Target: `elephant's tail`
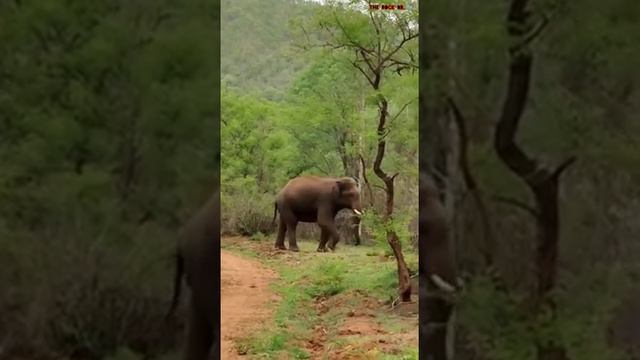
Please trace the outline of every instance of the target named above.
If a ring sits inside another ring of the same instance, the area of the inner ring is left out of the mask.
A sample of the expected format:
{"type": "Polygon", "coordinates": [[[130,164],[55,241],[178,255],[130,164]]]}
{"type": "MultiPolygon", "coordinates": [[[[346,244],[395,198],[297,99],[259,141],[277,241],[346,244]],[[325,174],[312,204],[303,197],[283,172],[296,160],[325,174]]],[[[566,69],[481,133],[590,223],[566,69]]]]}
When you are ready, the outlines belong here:
{"type": "Polygon", "coordinates": [[[272,227],[276,226],[275,225],[275,219],[276,221],[278,207],[277,202],[274,202],[274,213],[272,221],[272,227]]]}
{"type": "Polygon", "coordinates": [[[178,251],[176,254],[176,268],[174,280],[174,291],[171,305],[169,310],[166,316],[167,321],[172,318],[179,301],[181,291],[182,277],[184,270],[184,260],[181,254],[178,251]]]}

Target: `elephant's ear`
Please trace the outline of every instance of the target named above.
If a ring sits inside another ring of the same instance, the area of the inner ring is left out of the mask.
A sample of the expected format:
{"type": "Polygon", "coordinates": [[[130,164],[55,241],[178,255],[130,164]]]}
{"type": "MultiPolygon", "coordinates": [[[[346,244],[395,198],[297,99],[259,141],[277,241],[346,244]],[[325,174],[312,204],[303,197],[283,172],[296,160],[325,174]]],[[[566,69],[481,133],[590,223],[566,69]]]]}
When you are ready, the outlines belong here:
{"type": "Polygon", "coordinates": [[[339,179],[341,180],[337,180],[336,183],[337,188],[336,190],[338,195],[342,194],[343,192],[347,191],[352,184],[347,180],[343,179],[339,179]]]}
{"type": "Polygon", "coordinates": [[[361,180],[356,177],[351,177],[355,180],[356,186],[359,192],[361,191],[362,187],[361,180]]]}
{"type": "Polygon", "coordinates": [[[337,186],[338,186],[338,194],[341,194],[345,192],[345,191],[349,191],[355,188],[359,190],[360,185],[354,178],[348,177],[346,177],[335,181],[337,186]]]}

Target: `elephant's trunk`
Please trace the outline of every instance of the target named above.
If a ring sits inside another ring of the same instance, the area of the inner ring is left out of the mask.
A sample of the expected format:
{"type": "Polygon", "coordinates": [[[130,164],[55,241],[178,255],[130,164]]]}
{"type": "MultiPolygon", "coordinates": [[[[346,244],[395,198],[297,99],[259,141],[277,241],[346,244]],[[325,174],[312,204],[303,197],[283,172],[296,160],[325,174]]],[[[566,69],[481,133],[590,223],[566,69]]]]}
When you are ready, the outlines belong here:
{"type": "Polygon", "coordinates": [[[354,213],[356,213],[356,215],[352,217],[352,223],[351,227],[354,232],[355,241],[355,245],[360,245],[361,243],[362,227],[362,220],[361,213],[359,216],[354,209],[354,213]]]}

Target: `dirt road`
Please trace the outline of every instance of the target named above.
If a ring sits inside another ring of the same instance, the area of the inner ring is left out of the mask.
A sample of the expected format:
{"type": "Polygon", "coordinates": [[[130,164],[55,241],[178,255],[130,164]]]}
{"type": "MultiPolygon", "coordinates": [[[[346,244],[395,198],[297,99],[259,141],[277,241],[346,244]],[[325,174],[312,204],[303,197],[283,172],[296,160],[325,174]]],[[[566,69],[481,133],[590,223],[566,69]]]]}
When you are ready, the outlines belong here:
{"type": "Polygon", "coordinates": [[[263,322],[269,319],[272,309],[269,305],[278,299],[269,288],[270,283],[277,278],[277,274],[272,270],[263,266],[259,262],[238,256],[223,250],[221,254],[221,360],[243,359],[238,355],[235,344],[236,341],[248,335],[253,331],[260,328],[263,322]]]}

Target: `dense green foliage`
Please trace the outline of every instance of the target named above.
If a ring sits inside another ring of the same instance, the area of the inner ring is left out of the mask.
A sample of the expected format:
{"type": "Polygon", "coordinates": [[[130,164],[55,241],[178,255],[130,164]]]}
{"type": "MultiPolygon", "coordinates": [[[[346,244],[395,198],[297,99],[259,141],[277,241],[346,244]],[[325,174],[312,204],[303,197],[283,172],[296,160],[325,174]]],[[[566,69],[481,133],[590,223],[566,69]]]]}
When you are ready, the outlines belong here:
{"type": "MultiPolygon", "coordinates": [[[[639,76],[636,65],[639,54],[640,14],[638,2],[633,0],[564,2],[558,1],[532,1],[532,24],[548,15],[548,24],[533,43],[533,67],[531,89],[516,142],[542,162],[555,166],[572,154],[579,160],[560,179],[560,250],[558,282],[554,293],[558,306],[558,319],[538,318],[531,313],[529,301],[534,281],[533,262],[535,238],[535,221],[526,210],[494,199],[507,197],[520,203],[534,204],[527,187],[505,167],[493,151],[494,128],[507,88],[507,48],[511,41],[506,34],[507,2],[454,1],[431,1],[428,16],[430,67],[427,73],[430,94],[451,94],[464,114],[467,122],[470,167],[488,204],[495,244],[493,252],[497,273],[502,280],[497,283],[483,275],[482,224],[472,199],[457,188],[456,240],[461,269],[470,275],[469,290],[461,305],[459,340],[462,351],[459,358],[534,359],[536,339],[552,339],[566,348],[570,359],[628,359],[632,347],[640,343],[638,336],[614,325],[614,318],[638,316],[639,306],[633,302],[619,309],[620,301],[630,296],[630,290],[638,287],[638,216],[640,194],[637,187],[640,158],[639,124],[637,120],[639,76]]],[[[429,98],[433,109],[444,108],[436,96],[429,98]]]]}
{"type": "Polygon", "coordinates": [[[215,2],[191,0],[178,3],[166,1],[5,1],[0,4],[0,206],[0,340],[0,357],[53,358],[103,358],[118,350],[152,356],[172,349],[178,329],[165,329],[161,325],[171,294],[171,257],[177,226],[210,194],[219,160],[215,114],[219,104],[212,91],[218,81],[218,52],[210,42],[217,36],[213,21],[216,16],[215,2]]]}

